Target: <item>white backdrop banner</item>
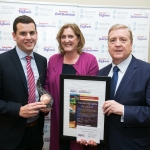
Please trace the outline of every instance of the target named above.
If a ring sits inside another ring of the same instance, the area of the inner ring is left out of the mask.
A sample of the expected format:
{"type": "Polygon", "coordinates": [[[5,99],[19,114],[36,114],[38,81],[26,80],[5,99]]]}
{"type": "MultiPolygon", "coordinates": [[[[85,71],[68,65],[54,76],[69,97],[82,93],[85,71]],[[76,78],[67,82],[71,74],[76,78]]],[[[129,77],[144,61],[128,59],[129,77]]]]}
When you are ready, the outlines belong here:
{"type": "MultiPolygon", "coordinates": [[[[133,32],[133,50],[132,52],[135,57],[148,62],[149,35],[150,20],[149,22],[150,11],[149,9],[123,8],[115,8],[96,6],[98,7],[90,6],[84,6],[69,4],[62,4],[31,2],[21,2],[13,1],[15,2],[7,1],[0,1],[0,54],[13,48],[14,48],[15,44],[12,37],[13,28],[12,26],[15,18],[21,15],[27,15],[31,17],[35,20],[37,26],[38,36],[38,41],[35,47],[35,49],[33,50],[49,59],[53,54],[58,53],[58,44],[56,38],[57,33],[63,24],[68,23],[77,23],[79,26],[85,37],[86,41],[83,51],[93,54],[97,59],[100,69],[112,62],[111,61],[111,58],[108,52],[108,48],[107,44],[108,38],[108,31],[111,26],[117,23],[121,23],[125,24],[130,27],[133,32]]],[[[49,149],[50,133],[50,116],[45,117],[44,138],[44,150],[49,149]]]]}
{"type": "Polygon", "coordinates": [[[83,50],[87,52],[91,53],[95,55],[99,64],[99,68],[101,69],[102,68],[110,63],[111,63],[111,58],[108,52],[108,48],[107,44],[108,38],[108,31],[111,26],[117,23],[121,23],[126,25],[132,29],[133,33],[133,55],[138,58],[145,61],[148,61],[148,56],[149,36],[149,10],[131,9],[108,8],[101,8],[95,7],[97,8],[89,7],[83,7],[81,5],[78,9],[79,21],[79,25],[84,35],[86,40],[86,44],[83,50]]]}

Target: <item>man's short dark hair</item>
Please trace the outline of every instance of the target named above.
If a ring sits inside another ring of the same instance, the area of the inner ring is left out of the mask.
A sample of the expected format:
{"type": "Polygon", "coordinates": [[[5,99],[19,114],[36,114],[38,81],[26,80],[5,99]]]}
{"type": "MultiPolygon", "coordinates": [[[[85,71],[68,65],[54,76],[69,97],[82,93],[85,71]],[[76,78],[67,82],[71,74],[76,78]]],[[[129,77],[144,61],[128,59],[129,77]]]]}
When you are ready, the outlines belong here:
{"type": "Polygon", "coordinates": [[[20,23],[26,24],[33,23],[35,26],[35,31],[36,29],[36,25],[34,21],[31,17],[24,15],[17,17],[14,21],[13,26],[13,30],[15,34],[17,30],[17,24],[20,23]]]}

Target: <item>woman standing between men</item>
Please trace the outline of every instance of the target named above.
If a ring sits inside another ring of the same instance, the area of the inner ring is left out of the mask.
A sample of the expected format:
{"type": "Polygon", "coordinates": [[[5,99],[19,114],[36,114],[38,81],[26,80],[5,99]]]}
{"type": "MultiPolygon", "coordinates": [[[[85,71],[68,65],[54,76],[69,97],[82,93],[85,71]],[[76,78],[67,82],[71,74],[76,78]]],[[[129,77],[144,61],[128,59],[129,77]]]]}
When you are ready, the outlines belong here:
{"type": "Polygon", "coordinates": [[[64,24],[66,25],[62,26],[57,35],[57,40],[59,44],[59,46],[60,54],[56,54],[51,57],[50,58],[48,63],[47,78],[46,76],[45,89],[46,89],[50,92],[54,100],[52,112],[51,110],[51,115],[50,146],[50,150],[84,150],[85,145],[81,145],[74,141],[68,142],[70,141],[59,140],[59,109],[60,93],[59,88],[60,74],[66,74],[87,75],[96,75],[99,69],[98,64],[96,59],[93,55],[88,53],[82,52],[82,49],[85,43],[85,40],[83,35],[79,28],[76,24],[64,24]]]}

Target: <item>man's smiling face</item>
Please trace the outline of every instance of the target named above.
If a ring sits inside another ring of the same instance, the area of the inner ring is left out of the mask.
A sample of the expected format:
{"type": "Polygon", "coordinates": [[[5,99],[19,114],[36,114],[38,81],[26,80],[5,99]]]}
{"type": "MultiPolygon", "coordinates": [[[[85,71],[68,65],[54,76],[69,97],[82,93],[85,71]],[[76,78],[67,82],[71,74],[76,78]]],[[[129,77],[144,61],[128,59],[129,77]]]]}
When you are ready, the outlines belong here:
{"type": "Polygon", "coordinates": [[[129,29],[120,28],[119,29],[115,29],[110,32],[108,36],[108,50],[113,60],[113,63],[117,65],[118,64],[122,62],[131,54],[132,50],[132,43],[130,38],[130,34],[128,30],[129,29]]]}

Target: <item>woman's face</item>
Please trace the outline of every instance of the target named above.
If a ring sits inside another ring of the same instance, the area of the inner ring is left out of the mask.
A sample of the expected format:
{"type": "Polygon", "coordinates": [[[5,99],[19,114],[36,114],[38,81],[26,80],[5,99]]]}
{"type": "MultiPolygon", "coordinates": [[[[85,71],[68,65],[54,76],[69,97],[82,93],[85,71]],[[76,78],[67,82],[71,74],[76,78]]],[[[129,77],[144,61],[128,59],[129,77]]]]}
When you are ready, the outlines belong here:
{"type": "Polygon", "coordinates": [[[75,35],[74,31],[70,28],[65,28],[61,36],[61,45],[66,53],[74,52],[77,51],[77,47],[79,42],[79,38],[75,35]]]}

